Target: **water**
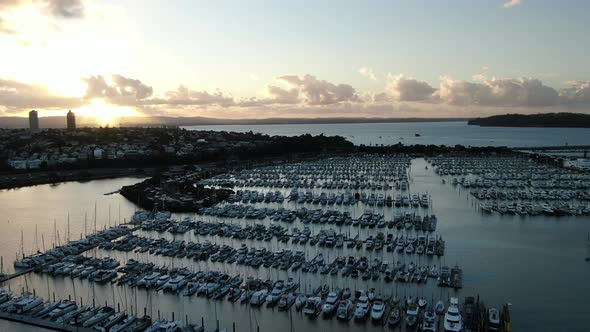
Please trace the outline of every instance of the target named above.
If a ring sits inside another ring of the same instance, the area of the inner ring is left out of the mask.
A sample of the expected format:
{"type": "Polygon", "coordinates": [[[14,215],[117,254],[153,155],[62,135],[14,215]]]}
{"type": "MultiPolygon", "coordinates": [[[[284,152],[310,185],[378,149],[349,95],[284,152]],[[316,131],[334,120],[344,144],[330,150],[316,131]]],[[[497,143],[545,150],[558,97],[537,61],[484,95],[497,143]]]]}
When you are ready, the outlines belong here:
{"type": "Polygon", "coordinates": [[[296,124],[274,125],[230,125],[196,126],[184,127],[191,130],[203,130],[247,132],[251,131],[271,135],[280,135],[293,136],[305,134],[320,135],[339,135],[344,137],[355,144],[376,145],[391,145],[400,142],[406,145],[419,144],[431,144],[453,146],[459,144],[466,146],[503,146],[514,147],[545,146],[576,145],[586,145],[590,136],[590,128],[524,128],[468,126],[466,122],[419,122],[417,123],[378,123],[356,124],[296,124]],[[417,138],[415,134],[421,135],[417,138]]]}
{"type": "MultiPolygon", "coordinates": [[[[590,231],[590,219],[586,216],[567,217],[482,215],[475,207],[477,203],[465,190],[442,182],[430,169],[425,169],[425,160],[417,159],[412,162],[411,175],[411,191],[421,193],[428,192],[432,197],[432,209],[439,219],[437,231],[446,241],[446,252],[442,259],[422,257],[420,263],[453,265],[457,263],[464,269],[464,288],[456,294],[460,297],[479,294],[488,305],[498,307],[505,302],[511,302],[513,331],[587,331],[588,312],[586,303],[590,295],[590,264],[583,261],[590,254],[585,245],[586,234],[590,231]]],[[[150,315],[170,318],[173,311],[178,319],[187,315],[193,319],[204,317],[209,326],[218,318],[222,326],[230,329],[234,321],[239,331],[256,331],[256,325],[262,332],[283,330],[330,331],[344,330],[373,331],[382,329],[369,324],[341,323],[336,320],[310,320],[293,310],[289,313],[278,312],[264,307],[259,309],[226,301],[219,302],[195,297],[188,298],[110,285],[97,285],[84,280],[51,277],[39,274],[31,274],[9,282],[13,290],[34,288],[40,296],[82,299],[83,303],[117,304],[142,314],[144,306],[150,315]]],[[[119,195],[102,195],[139,179],[124,178],[78,183],[66,183],[55,186],[47,185],[0,191],[0,207],[1,215],[0,252],[4,259],[4,270],[10,270],[15,253],[21,249],[20,230],[23,229],[25,253],[31,252],[36,248],[35,233],[44,234],[45,246],[49,247],[54,238],[54,229],[58,229],[62,242],[67,232],[67,216],[69,211],[71,239],[84,232],[84,214],[87,213],[87,225],[93,224],[95,202],[97,207],[97,229],[109,225],[108,208],[111,207],[111,224],[117,223],[119,206],[121,211],[121,220],[130,216],[136,208],[119,195]]],[[[361,280],[287,272],[261,268],[257,270],[208,262],[197,262],[156,256],[155,260],[162,265],[187,266],[192,269],[213,269],[236,273],[283,278],[289,275],[301,280],[302,287],[307,284],[319,285],[322,281],[335,286],[356,288],[367,287],[361,280]]],[[[440,298],[455,294],[453,290],[437,288],[431,280],[426,286],[387,284],[373,281],[370,285],[385,294],[395,293],[440,298]]],[[[132,258],[143,260],[148,258],[134,253],[95,250],[87,254],[99,256],[109,255],[123,261],[132,258]]],[[[32,329],[13,323],[0,321],[0,330],[28,331],[32,329]]],[[[255,247],[279,248],[284,245],[274,242],[248,242],[255,247]]],[[[146,236],[174,238],[172,235],[144,232],[146,236]]],[[[205,240],[188,233],[179,237],[200,241],[205,240]]],[[[330,250],[325,251],[333,258],[335,254],[346,254],[344,247],[341,252],[330,250]]],[[[350,207],[356,216],[364,207],[350,207]]],[[[391,215],[393,208],[384,207],[385,214],[391,215]]],[[[285,207],[295,208],[295,203],[284,202],[285,207]]],[[[216,220],[212,217],[195,217],[201,220],[216,220]]],[[[297,221],[291,226],[302,228],[303,224],[297,221]]],[[[233,220],[240,223],[255,222],[251,220],[233,220]]],[[[225,238],[225,243],[239,244],[225,238]]],[[[313,249],[308,249],[308,256],[313,254],[313,249]]],[[[218,242],[220,238],[209,238],[218,242]]]]}

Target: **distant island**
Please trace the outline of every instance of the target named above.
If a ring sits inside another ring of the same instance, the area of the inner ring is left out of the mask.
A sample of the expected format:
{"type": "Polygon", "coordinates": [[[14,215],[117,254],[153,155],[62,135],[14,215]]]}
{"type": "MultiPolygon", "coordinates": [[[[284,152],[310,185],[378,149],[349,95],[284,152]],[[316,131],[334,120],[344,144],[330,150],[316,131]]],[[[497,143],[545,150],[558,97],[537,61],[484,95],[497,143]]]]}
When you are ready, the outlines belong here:
{"type": "Polygon", "coordinates": [[[545,113],[543,114],[533,114],[529,115],[519,114],[513,114],[497,115],[484,118],[477,118],[468,121],[468,125],[490,126],[505,127],[551,127],[574,128],[590,128],[590,114],[572,113],[545,113]]]}

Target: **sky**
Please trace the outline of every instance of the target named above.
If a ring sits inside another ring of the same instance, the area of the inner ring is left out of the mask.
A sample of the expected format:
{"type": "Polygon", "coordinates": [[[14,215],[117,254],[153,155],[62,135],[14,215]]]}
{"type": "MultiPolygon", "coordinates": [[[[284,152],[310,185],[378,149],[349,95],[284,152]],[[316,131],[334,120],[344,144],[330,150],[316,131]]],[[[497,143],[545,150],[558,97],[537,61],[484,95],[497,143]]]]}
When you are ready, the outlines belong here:
{"type": "Polygon", "coordinates": [[[292,1],[248,0],[220,1],[180,0],[0,0],[0,116],[26,116],[29,110],[36,109],[41,116],[62,115],[72,108],[77,114],[94,116],[105,121],[118,116],[200,116],[222,118],[315,117],[470,117],[509,113],[535,113],[561,111],[590,113],[590,40],[587,21],[590,0],[418,0],[358,1],[304,0],[292,1]]]}

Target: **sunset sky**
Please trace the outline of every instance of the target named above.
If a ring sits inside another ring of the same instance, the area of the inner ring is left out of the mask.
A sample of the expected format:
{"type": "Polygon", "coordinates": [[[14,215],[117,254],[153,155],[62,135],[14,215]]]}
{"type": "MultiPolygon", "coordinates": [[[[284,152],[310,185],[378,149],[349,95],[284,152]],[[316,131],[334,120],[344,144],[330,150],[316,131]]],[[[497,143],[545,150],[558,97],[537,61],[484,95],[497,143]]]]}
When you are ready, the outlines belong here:
{"type": "Polygon", "coordinates": [[[590,1],[501,0],[331,1],[266,1],[248,0],[220,1],[174,0],[163,1],[141,0],[0,0],[0,116],[25,116],[30,109],[38,109],[40,116],[63,115],[70,109],[81,115],[88,115],[107,120],[112,117],[137,115],[200,116],[223,118],[310,117],[471,117],[511,112],[532,113],[556,111],[590,112],[590,44],[588,16],[590,1]]]}

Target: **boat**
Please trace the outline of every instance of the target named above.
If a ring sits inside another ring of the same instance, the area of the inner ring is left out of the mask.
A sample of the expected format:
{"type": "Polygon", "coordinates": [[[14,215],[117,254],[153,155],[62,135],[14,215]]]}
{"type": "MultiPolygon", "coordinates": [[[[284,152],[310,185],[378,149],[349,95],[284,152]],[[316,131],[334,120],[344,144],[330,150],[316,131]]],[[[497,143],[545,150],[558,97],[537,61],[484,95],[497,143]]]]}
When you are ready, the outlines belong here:
{"type": "Polygon", "coordinates": [[[394,328],[400,325],[401,319],[401,309],[397,306],[391,310],[391,311],[388,318],[388,325],[392,328],[394,328]]]}
{"type": "Polygon", "coordinates": [[[301,293],[297,295],[295,302],[295,306],[297,311],[298,311],[302,310],[306,303],[307,299],[307,297],[303,294],[301,293]]]}
{"type": "Polygon", "coordinates": [[[63,315],[67,314],[68,312],[76,310],[77,306],[75,302],[68,300],[62,300],[59,304],[58,306],[48,313],[48,318],[52,320],[54,320],[58,318],[63,315]]]}
{"type": "Polygon", "coordinates": [[[2,304],[6,302],[11,299],[12,295],[12,293],[11,291],[7,291],[3,289],[0,289],[0,304],[2,304]]]}
{"type": "Polygon", "coordinates": [[[406,327],[409,329],[414,329],[417,327],[419,311],[419,307],[415,304],[412,303],[407,309],[406,312],[406,317],[405,319],[406,323],[406,327]]]}
{"type": "Polygon", "coordinates": [[[449,306],[444,317],[444,332],[458,332],[462,331],[462,327],[463,323],[462,318],[458,306],[458,298],[454,297],[451,297],[449,306]]]}
{"type": "Polygon", "coordinates": [[[134,323],[137,318],[136,316],[130,316],[126,318],[121,322],[112,327],[109,331],[110,332],[120,332],[124,331],[134,323]]]}
{"type": "Polygon", "coordinates": [[[371,307],[371,318],[374,323],[380,323],[382,322],[386,307],[386,305],[385,301],[380,298],[376,298],[373,302],[372,306],[371,307]]]}
{"type": "Polygon", "coordinates": [[[278,309],[281,311],[285,311],[289,310],[296,300],[296,297],[293,293],[289,292],[291,293],[281,295],[281,298],[278,303],[278,309]]]}
{"type": "Polygon", "coordinates": [[[181,330],[180,326],[181,322],[180,321],[176,321],[158,320],[153,323],[149,328],[144,331],[147,332],[176,332],[181,330]]]}
{"type": "Polygon", "coordinates": [[[94,316],[87,320],[82,323],[83,328],[84,327],[91,327],[99,323],[115,313],[115,310],[110,307],[106,306],[99,309],[94,316]]]}
{"type": "Polygon", "coordinates": [[[302,313],[311,318],[317,317],[320,313],[322,309],[322,301],[321,297],[320,297],[314,296],[316,297],[311,297],[307,299],[305,306],[302,313]]]}
{"type": "Polygon", "coordinates": [[[351,300],[350,299],[347,299],[339,301],[336,313],[336,318],[339,320],[346,321],[350,320],[350,316],[351,312],[353,309],[353,304],[351,300]]]}
{"type": "Polygon", "coordinates": [[[21,298],[10,307],[9,306],[8,312],[20,314],[24,314],[43,303],[43,301],[40,297],[32,296],[28,295],[30,296],[25,296],[21,298]]]}
{"type": "Polygon", "coordinates": [[[445,306],[443,301],[441,300],[440,300],[436,303],[435,308],[435,312],[437,315],[441,315],[445,313],[445,306]]]}
{"type": "Polygon", "coordinates": [[[362,294],[358,299],[356,305],[355,311],[354,314],[355,320],[360,321],[362,321],[366,319],[368,314],[369,314],[370,309],[370,305],[368,297],[366,295],[362,294]]]}
{"type": "Polygon", "coordinates": [[[102,322],[97,326],[95,328],[102,332],[110,331],[112,327],[113,327],[120,322],[125,319],[127,315],[123,312],[118,312],[102,322]]]}
{"type": "Polygon", "coordinates": [[[250,301],[250,305],[255,306],[260,306],[265,302],[268,292],[268,290],[264,289],[262,290],[260,290],[253,293],[251,298],[250,301]]]}
{"type": "Polygon", "coordinates": [[[494,308],[490,308],[489,310],[488,308],[488,331],[499,331],[500,327],[500,314],[498,309],[494,308]]]}
{"type": "Polygon", "coordinates": [[[336,311],[338,305],[338,301],[339,299],[337,291],[333,291],[328,294],[328,296],[322,308],[322,312],[324,317],[331,317],[336,311]]]}
{"type": "Polygon", "coordinates": [[[33,311],[31,314],[32,317],[42,317],[48,314],[54,309],[60,305],[60,301],[56,301],[48,303],[44,306],[41,306],[33,311]]]}

